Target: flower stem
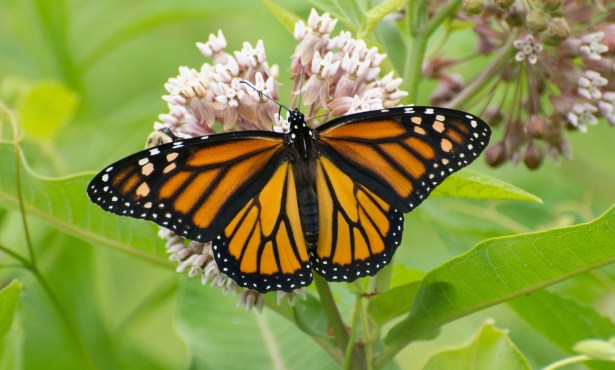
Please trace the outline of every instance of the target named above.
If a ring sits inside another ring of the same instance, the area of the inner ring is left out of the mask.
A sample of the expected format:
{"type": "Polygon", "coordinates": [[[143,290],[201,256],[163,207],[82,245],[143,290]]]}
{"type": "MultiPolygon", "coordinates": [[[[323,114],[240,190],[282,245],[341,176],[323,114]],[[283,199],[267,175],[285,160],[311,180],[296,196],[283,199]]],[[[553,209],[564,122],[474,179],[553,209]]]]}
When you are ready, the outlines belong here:
{"type": "Polygon", "coordinates": [[[563,359],[553,363],[543,368],[542,370],[554,370],[562,367],[568,365],[572,364],[587,361],[592,359],[588,356],[584,355],[576,355],[578,356],[574,356],[563,359]]]}
{"type": "Polygon", "coordinates": [[[459,108],[462,103],[467,101],[475,94],[487,85],[487,82],[493,78],[496,74],[500,73],[503,67],[509,62],[512,50],[513,50],[513,43],[517,36],[515,32],[511,34],[506,43],[495,58],[478,76],[474,81],[468,85],[458,94],[451,101],[446,104],[446,107],[451,108],[459,108]]]}
{"type": "Polygon", "coordinates": [[[352,324],[348,343],[346,349],[344,359],[344,365],[343,370],[350,370],[354,344],[356,340],[356,335],[358,330],[358,326],[361,307],[361,300],[359,296],[357,296],[355,302],[352,324]]]}
{"type": "Polygon", "coordinates": [[[419,87],[419,83],[421,79],[421,72],[427,46],[429,39],[435,30],[447,19],[455,12],[461,3],[461,0],[451,0],[436,13],[431,19],[427,20],[427,1],[420,2],[412,12],[409,12],[411,34],[414,35],[412,49],[407,55],[403,73],[404,80],[407,84],[409,94],[407,99],[411,103],[417,103],[419,87]]]}
{"type": "MultiPolygon", "coordinates": [[[[314,276],[314,280],[320,299],[322,305],[329,320],[330,324],[335,336],[335,342],[342,353],[345,353],[348,345],[349,339],[348,333],[340,314],[329,286],[327,282],[323,278],[316,274],[314,276]]],[[[364,366],[358,365],[361,363],[355,352],[353,354],[351,364],[351,368],[364,368],[364,366]]]]}

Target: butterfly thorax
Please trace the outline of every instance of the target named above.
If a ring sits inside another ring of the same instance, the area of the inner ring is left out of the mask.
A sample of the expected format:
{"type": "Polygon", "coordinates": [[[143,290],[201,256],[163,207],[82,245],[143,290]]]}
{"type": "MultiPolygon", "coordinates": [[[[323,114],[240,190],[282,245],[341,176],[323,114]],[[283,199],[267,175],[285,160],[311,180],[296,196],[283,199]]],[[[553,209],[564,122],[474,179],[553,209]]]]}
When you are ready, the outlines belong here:
{"type": "Polygon", "coordinates": [[[318,202],[315,185],[316,167],[316,159],[317,153],[315,147],[315,143],[317,135],[315,130],[308,127],[305,121],[304,115],[296,109],[291,112],[288,120],[290,125],[290,130],[286,135],[286,144],[292,148],[292,155],[290,159],[294,167],[294,176],[297,192],[297,197],[302,228],[307,244],[311,247],[315,246],[318,240],[318,232],[319,228],[318,215],[318,202]]]}

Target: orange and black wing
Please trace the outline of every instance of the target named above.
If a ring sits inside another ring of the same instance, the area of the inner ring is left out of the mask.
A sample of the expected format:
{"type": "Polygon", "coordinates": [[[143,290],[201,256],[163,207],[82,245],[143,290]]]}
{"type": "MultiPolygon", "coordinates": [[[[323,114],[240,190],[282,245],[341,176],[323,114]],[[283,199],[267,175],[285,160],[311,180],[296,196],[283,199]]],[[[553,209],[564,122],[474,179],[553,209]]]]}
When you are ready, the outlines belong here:
{"type": "Polygon", "coordinates": [[[449,109],[433,107],[415,107],[411,106],[367,112],[341,117],[325,124],[318,128],[320,138],[318,148],[320,155],[328,158],[343,171],[356,181],[372,191],[389,204],[405,213],[416,207],[449,175],[471,163],[487,145],[490,137],[490,128],[479,118],[464,112],[449,109]]]}
{"type": "Polygon", "coordinates": [[[301,227],[293,167],[290,162],[283,162],[262,189],[244,205],[224,229],[222,233],[213,240],[212,245],[214,257],[219,269],[234,280],[241,286],[264,293],[273,290],[289,291],[310,285],[312,277],[308,251],[301,227]]]}
{"type": "Polygon", "coordinates": [[[403,214],[361,183],[344,172],[326,156],[320,156],[317,163],[316,186],[319,214],[319,237],[316,248],[310,250],[313,268],[328,281],[352,281],[360,277],[373,275],[391,261],[393,254],[400,243],[403,230],[403,214]]]}
{"type": "Polygon", "coordinates": [[[139,152],[110,165],[92,180],[87,189],[90,199],[104,209],[115,214],[150,220],[187,238],[198,241],[210,241],[219,234],[241,208],[261,190],[284,160],[285,147],[282,134],[261,131],[228,133],[176,141],[139,152]]]}
{"type": "Polygon", "coordinates": [[[317,129],[319,135],[316,183],[320,223],[318,244],[311,257],[314,268],[328,280],[352,281],[359,277],[373,275],[389,261],[400,242],[403,225],[403,214],[417,207],[447,176],[472,162],[486,146],[489,140],[490,130],[482,120],[465,112],[433,107],[404,107],[354,114],[330,121],[317,129]]]}

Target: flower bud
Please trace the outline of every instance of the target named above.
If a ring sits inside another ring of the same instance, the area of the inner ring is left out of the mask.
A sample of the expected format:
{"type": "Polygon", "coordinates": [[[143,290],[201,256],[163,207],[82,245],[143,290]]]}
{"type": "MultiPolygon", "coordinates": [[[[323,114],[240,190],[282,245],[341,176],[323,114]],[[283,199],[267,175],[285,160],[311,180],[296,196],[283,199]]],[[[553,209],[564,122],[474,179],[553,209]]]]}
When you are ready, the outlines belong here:
{"type": "Polygon", "coordinates": [[[534,138],[544,138],[548,128],[548,123],[546,117],[540,116],[532,116],[528,122],[526,126],[526,130],[529,135],[534,138]]]}
{"type": "Polygon", "coordinates": [[[467,13],[472,14],[480,14],[483,10],[485,6],[486,1],[484,0],[463,0],[462,7],[467,13]]]}
{"type": "Polygon", "coordinates": [[[541,11],[537,9],[531,9],[527,14],[526,19],[526,23],[529,30],[533,32],[541,32],[547,29],[548,22],[548,18],[546,14],[541,11]]]}
{"type": "Polygon", "coordinates": [[[544,156],[541,149],[536,145],[531,140],[526,148],[524,156],[524,162],[527,168],[531,170],[534,170],[540,167],[544,156]]]}
{"type": "Polygon", "coordinates": [[[503,163],[506,159],[506,146],[502,141],[493,145],[486,149],[485,154],[487,164],[492,167],[497,167],[503,163]]]}
{"type": "Polygon", "coordinates": [[[430,104],[436,106],[443,105],[453,99],[458,92],[465,86],[463,78],[459,75],[453,74],[441,80],[437,87],[435,89],[430,97],[430,104]]]}
{"type": "Polygon", "coordinates": [[[508,25],[512,27],[518,27],[522,25],[523,25],[523,17],[524,13],[517,6],[513,5],[507,9],[505,16],[505,20],[508,25]]]}
{"type": "Polygon", "coordinates": [[[482,117],[486,123],[487,122],[491,127],[495,127],[499,126],[502,122],[504,118],[504,116],[500,108],[492,107],[487,107],[483,113],[482,117]]]}
{"type": "Polygon", "coordinates": [[[553,45],[557,45],[564,40],[566,40],[570,35],[570,29],[568,24],[564,18],[554,18],[549,22],[546,33],[546,37],[543,37],[543,41],[553,45]]]}
{"type": "Polygon", "coordinates": [[[514,2],[514,0],[493,0],[493,3],[502,9],[506,9],[510,7],[514,2]]]}
{"type": "Polygon", "coordinates": [[[542,0],[542,4],[543,8],[544,9],[550,13],[559,10],[561,4],[561,0],[542,0]]]}

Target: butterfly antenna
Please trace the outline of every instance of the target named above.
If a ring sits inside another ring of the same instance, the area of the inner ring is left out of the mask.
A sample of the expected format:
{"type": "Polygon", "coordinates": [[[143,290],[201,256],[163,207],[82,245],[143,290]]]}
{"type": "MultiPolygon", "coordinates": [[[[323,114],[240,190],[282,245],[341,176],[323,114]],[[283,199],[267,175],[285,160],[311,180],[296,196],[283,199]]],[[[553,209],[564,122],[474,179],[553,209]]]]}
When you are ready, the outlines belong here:
{"type": "Polygon", "coordinates": [[[286,109],[287,111],[292,112],[292,110],[286,106],[280,103],[271,97],[259,90],[254,86],[252,84],[245,80],[241,80],[240,83],[246,84],[247,86],[256,91],[259,95],[259,96],[264,97],[270,100],[282,108],[286,109]]]}

